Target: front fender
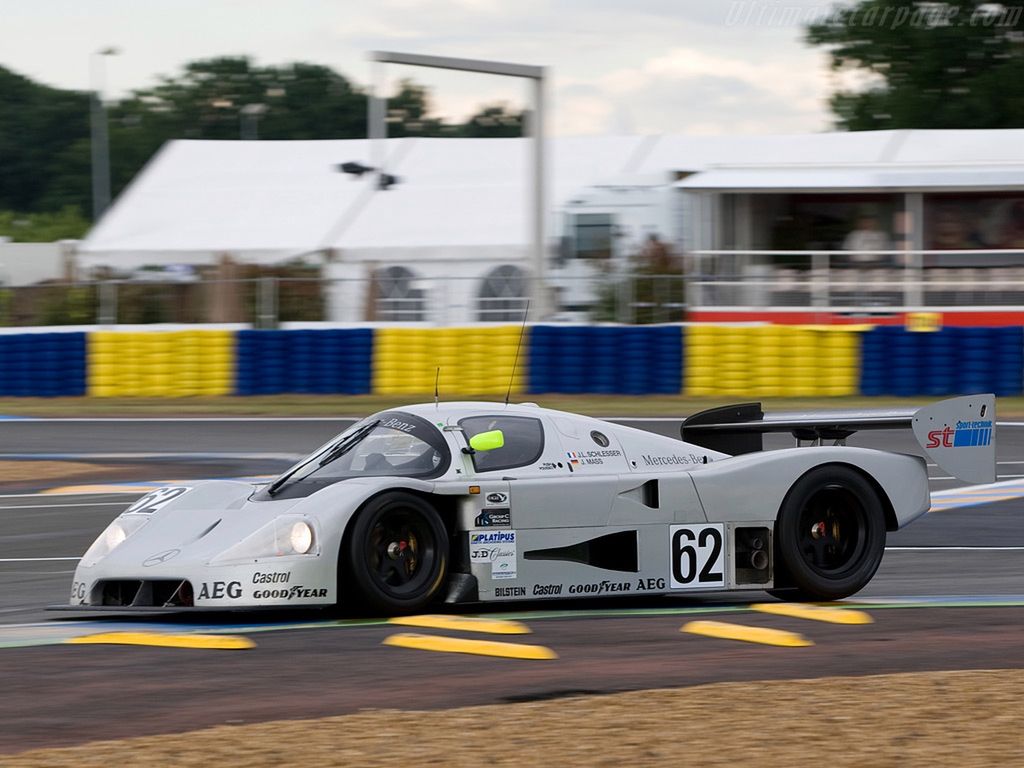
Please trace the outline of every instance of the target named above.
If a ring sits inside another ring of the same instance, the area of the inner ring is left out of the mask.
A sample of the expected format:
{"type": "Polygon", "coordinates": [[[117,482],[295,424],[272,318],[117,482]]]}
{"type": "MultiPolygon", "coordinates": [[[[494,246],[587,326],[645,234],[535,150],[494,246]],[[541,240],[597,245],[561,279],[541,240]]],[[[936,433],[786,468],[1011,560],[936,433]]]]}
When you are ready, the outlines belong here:
{"type": "MultiPolygon", "coordinates": [[[[370,499],[390,490],[410,490],[429,494],[435,490],[435,483],[412,478],[394,477],[371,477],[345,480],[322,489],[299,501],[289,509],[290,513],[301,514],[311,517],[318,522],[321,539],[321,551],[326,555],[324,567],[332,570],[335,580],[341,547],[347,529],[358,510],[370,499]]],[[[268,502],[250,502],[256,504],[268,502]]]]}
{"type": "Polygon", "coordinates": [[[901,528],[926,512],[931,504],[925,459],[915,456],[854,447],[829,446],[794,448],[747,454],[717,461],[691,474],[709,522],[751,522],[775,519],[786,495],[796,480],[815,467],[827,464],[846,464],[862,471],[876,482],[887,498],[896,518],[897,528],[901,528]]]}

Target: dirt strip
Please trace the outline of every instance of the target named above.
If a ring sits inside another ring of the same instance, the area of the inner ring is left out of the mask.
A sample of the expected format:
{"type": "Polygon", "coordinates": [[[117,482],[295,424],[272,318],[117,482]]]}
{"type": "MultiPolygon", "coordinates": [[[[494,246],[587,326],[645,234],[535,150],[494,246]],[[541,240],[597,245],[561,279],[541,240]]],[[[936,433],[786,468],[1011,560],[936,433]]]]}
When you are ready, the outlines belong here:
{"type": "Polygon", "coordinates": [[[189,733],[98,742],[72,748],[36,750],[2,758],[9,768],[170,765],[226,768],[301,764],[325,766],[388,766],[410,763],[420,766],[512,766],[517,765],[604,766],[672,764],[710,766],[755,765],[759,767],[827,764],[831,768],[850,766],[980,766],[1024,764],[1024,735],[1019,718],[1024,699],[1024,669],[917,673],[850,678],[712,684],[673,690],[657,690],[425,712],[382,710],[313,720],[279,721],[247,726],[222,726],[189,733]]]}
{"type": "Polygon", "coordinates": [[[92,477],[119,472],[126,474],[131,470],[121,466],[100,465],[92,463],[65,461],[7,460],[0,460],[0,483],[16,483],[21,482],[59,480],[78,477],[92,477]]]}

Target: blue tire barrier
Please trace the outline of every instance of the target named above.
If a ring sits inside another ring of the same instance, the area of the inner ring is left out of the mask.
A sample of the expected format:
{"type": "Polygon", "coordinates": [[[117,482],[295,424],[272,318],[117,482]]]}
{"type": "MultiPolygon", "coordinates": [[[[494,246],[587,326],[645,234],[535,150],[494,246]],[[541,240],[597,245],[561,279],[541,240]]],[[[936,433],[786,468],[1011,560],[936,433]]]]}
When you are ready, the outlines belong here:
{"type": "Polygon", "coordinates": [[[529,392],[536,394],[553,393],[578,394],[628,394],[637,395],[661,393],[679,394],[682,383],[682,330],[680,326],[647,326],[625,327],[593,326],[540,326],[531,327],[529,354],[529,392]]]}
{"type": "Polygon", "coordinates": [[[0,334],[0,395],[35,397],[80,396],[86,393],[86,334],[81,332],[52,333],[0,334]]]}
{"type": "Polygon", "coordinates": [[[373,329],[332,329],[328,330],[244,330],[237,333],[236,392],[242,395],[293,393],[343,394],[369,394],[371,389],[373,329]]]}
{"type": "Polygon", "coordinates": [[[1002,396],[1020,394],[1024,388],[1024,329],[1017,327],[982,328],[966,327],[949,327],[933,332],[910,332],[901,327],[876,327],[862,334],[860,390],[863,395],[938,396],[992,392],[1002,396]]]}

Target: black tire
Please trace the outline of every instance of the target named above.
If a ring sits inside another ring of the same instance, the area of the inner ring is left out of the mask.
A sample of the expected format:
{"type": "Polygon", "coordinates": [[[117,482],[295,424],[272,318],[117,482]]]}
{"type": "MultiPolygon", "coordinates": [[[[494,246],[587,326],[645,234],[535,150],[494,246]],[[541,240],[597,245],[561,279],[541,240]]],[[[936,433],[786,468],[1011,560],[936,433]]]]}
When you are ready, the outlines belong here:
{"type": "Polygon", "coordinates": [[[449,555],[448,534],[438,512],[423,498],[407,492],[389,492],[373,499],[357,514],[343,550],[340,572],[348,579],[348,584],[339,585],[341,594],[351,594],[353,586],[357,598],[366,608],[391,613],[403,613],[419,611],[441,597],[447,574],[449,555]]]}
{"type": "Polygon", "coordinates": [[[854,594],[864,587],[874,575],[884,554],[886,531],[884,507],[872,484],[858,472],[847,466],[825,466],[810,471],[795,483],[784,500],[777,520],[775,533],[779,556],[786,571],[785,588],[771,591],[782,599],[836,600],[854,594]]]}

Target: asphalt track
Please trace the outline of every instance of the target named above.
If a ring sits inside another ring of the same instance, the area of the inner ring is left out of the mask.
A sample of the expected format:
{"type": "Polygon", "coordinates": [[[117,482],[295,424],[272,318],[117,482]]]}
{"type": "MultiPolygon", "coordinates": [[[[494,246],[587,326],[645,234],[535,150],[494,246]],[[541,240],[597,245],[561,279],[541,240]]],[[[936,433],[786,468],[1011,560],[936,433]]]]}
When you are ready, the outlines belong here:
{"type": "MultiPolygon", "coordinates": [[[[0,498],[0,675],[6,695],[0,699],[0,752],[139,734],[178,731],[217,724],[340,714],[364,708],[433,708],[722,681],[939,669],[1024,667],[1024,498],[936,511],[890,538],[881,570],[856,600],[868,602],[874,625],[840,626],[747,612],[745,606],[761,594],[622,601],[543,602],[488,611],[491,616],[520,615],[534,633],[515,640],[546,645],[559,653],[557,661],[535,662],[433,653],[384,647],[381,640],[402,629],[370,621],[340,622],[318,613],[245,616],[231,615],[162,620],[154,626],[159,630],[236,632],[257,640],[255,650],[236,652],[54,644],[82,633],[152,627],[153,621],[54,617],[41,607],[65,601],[75,561],[104,526],[135,497],[130,492],[41,496],[28,491],[0,498]],[[693,617],[796,630],[815,641],[812,648],[772,648],[680,634],[679,627],[693,617]]],[[[275,471],[344,428],[349,420],[284,420],[273,422],[232,419],[213,421],[0,421],[0,459],[54,458],[126,462],[150,471],[148,479],[255,474],[275,471]]],[[[1012,481],[1024,475],[1024,426],[1004,425],[999,431],[999,479],[1012,481]]],[[[857,436],[858,444],[912,451],[914,442],[904,433],[878,433],[857,436]]],[[[636,426],[673,434],[679,423],[649,420],[636,426]]],[[[957,486],[932,467],[934,492],[957,486]]]]}

